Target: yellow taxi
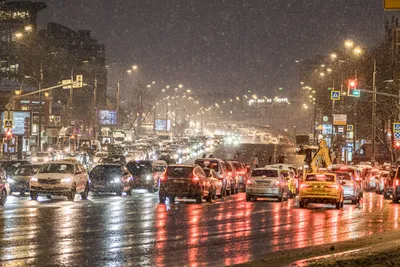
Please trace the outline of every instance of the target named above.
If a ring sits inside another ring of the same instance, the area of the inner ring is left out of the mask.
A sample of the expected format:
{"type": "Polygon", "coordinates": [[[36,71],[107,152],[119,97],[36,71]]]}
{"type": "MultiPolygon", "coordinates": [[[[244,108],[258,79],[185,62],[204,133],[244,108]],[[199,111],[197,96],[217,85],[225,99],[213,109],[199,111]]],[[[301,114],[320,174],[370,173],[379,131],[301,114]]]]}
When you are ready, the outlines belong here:
{"type": "Polygon", "coordinates": [[[339,209],[343,207],[344,197],[343,189],[342,185],[337,177],[335,173],[312,173],[308,174],[304,177],[299,190],[299,208],[306,208],[309,203],[315,203],[332,204],[336,206],[336,209],[339,209]]]}

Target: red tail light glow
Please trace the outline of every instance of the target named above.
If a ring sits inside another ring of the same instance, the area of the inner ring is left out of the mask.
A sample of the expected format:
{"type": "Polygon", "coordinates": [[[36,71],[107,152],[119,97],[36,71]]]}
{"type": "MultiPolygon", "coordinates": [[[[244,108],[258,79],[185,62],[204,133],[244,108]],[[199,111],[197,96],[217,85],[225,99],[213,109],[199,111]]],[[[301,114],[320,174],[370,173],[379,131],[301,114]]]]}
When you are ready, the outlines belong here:
{"type": "Polygon", "coordinates": [[[193,176],[192,180],[193,178],[193,181],[197,181],[195,182],[199,181],[199,177],[197,176],[193,176]]]}
{"type": "Polygon", "coordinates": [[[338,185],[329,185],[326,187],[331,188],[333,188],[338,189],[338,185]]]}
{"type": "Polygon", "coordinates": [[[275,184],[275,186],[278,186],[282,183],[280,181],[276,181],[275,184]]]}
{"type": "Polygon", "coordinates": [[[232,174],[232,172],[228,172],[228,176],[231,176],[232,174]]]}
{"type": "Polygon", "coordinates": [[[301,184],[300,187],[300,189],[305,188],[307,188],[311,186],[307,184],[301,184]]]}
{"type": "Polygon", "coordinates": [[[398,186],[399,182],[398,178],[397,180],[396,178],[396,186],[398,186]]]}
{"type": "Polygon", "coordinates": [[[250,180],[247,180],[246,184],[251,185],[252,183],[253,182],[249,179],[250,180]]]}
{"type": "Polygon", "coordinates": [[[161,175],[160,180],[163,181],[167,180],[167,178],[166,171],[161,175]]]}

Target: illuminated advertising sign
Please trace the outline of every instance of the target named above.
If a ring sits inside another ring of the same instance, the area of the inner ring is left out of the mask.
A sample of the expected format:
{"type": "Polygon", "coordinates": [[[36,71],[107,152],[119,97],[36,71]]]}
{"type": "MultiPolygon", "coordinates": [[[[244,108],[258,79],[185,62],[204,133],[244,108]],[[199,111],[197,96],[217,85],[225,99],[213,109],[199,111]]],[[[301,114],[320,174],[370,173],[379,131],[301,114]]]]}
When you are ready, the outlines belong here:
{"type": "MultiPolygon", "coordinates": [[[[12,131],[13,135],[24,135],[25,131],[24,127],[25,125],[25,118],[30,118],[30,112],[28,111],[11,111],[10,117],[13,121],[13,126],[12,131]]],[[[1,114],[1,120],[4,121],[6,115],[6,111],[1,114]]],[[[1,132],[4,134],[6,131],[3,126],[3,122],[1,125],[1,132]]]]}
{"type": "Polygon", "coordinates": [[[155,130],[158,131],[170,131],[171,129],[171,120],[168,120],[168,124],[165,119],[156,119],[155,122],[155,130]]]}
{"type": "Polygon", "coordinates": [[[117,115],[116,111],[110,110],[100,110],[99,113],[99,123],[102,125],[116,125],[117,123],[117,115]]]}

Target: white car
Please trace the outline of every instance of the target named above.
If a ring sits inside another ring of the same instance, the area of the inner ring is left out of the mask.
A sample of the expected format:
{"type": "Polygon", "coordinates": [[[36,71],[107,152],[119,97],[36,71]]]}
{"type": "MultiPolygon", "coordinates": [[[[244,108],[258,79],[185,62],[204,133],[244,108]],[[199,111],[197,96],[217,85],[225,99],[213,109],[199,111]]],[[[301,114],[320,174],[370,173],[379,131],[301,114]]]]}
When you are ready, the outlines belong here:
{"type": "Polygon", "coordinates": [[[37,174],[30,179],[30,195],[32,200],[37,200],[39,195],[44,195],[48,196],[55,195],[60,195],[67,196],[69,201],[73,201],[76,193],[81,194],[82,199],[87,199],[89,191],[89,177],[87,172],[82,164],[65,161],[61,162],[53,162],[44,164],[39,170],[37,174]]]}
{"type": "Polygon", "coordinates": [[[37,163],[48,162],[52,160],[52,156],[51,153],[47,152],[37,152],[35,156],[33,157],[32,158],[32,163],[37,163]]]}
{"type": "Polygon", "coordinates": [[[108,152],[97,152],[94,157],[93,159],[93,163],[97,164],[101,158],[107,158],[109,154],[108,152]]]}

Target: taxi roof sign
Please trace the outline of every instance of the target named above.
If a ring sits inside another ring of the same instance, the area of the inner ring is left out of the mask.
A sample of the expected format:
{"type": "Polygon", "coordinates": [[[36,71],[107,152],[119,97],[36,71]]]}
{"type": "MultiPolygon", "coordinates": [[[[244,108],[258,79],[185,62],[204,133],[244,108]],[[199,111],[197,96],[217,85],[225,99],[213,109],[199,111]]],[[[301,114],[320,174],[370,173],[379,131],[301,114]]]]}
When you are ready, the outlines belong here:
{"type": "Polygon", "coordinates": [[[389,11],[399,11],[400,9],[400,0],[385,0],[383,1],[384,6],[384,10],[389,11]]]}

